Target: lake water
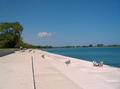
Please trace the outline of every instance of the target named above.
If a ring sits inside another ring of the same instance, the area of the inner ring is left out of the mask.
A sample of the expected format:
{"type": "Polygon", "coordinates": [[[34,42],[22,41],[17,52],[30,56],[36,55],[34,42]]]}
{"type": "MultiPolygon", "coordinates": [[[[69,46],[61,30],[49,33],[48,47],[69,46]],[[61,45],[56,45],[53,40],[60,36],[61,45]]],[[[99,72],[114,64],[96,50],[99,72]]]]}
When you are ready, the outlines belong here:
{"type": "Polygon", "coordinates": [[[72,57],[81,59],[85,60],[90,61],[96,60],[98,62],[103,61],[105,65],[106,64],[111,66],[120,67],[120,47],[114,47],[112,48],[68,48],[54,49],[47,49],[43,50],[46,51],[62,55],[72,57]]]}

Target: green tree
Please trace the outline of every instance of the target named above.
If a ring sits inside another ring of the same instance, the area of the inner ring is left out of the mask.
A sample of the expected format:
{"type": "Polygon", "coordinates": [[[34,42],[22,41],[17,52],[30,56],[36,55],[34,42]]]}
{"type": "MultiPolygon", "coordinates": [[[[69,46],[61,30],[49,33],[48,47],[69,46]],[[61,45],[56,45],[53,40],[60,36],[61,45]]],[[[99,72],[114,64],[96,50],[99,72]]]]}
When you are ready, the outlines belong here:
{"type": "Polygon", "coordinates": [[[97,47],[104,47],[104,44],[97,44],[97,47]]]}
{"type": "Polygon", "coordinates": [[[91,44],[87,47],[93,47],[93,45],[91,44]]]}
{"type": "Polygon", "coordinates": [[[17,46],[19,47],[22,43],[22,39],[21,34],[22,34],[23,28],[20,24],[19,22],[10,23],[6,22],[4,23],[0,23],[0,47],[6,47],[11,48],[17,46]]]}

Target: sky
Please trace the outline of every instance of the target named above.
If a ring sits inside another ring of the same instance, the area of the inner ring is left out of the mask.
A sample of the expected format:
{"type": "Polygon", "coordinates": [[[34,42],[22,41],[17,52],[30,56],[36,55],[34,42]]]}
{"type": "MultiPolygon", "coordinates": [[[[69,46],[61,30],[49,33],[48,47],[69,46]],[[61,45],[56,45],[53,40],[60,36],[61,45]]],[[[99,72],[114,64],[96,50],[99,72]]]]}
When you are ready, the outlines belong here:
{"type": "Polygon", "coordinates": [[[0,0],[0,22],[14,22],[18,21],[24,28],[22,35],[23,37],[23,41],[34,45],[50,45],[54,46],[79,45],[86,45],[93,44],[93,45],[102,43],[107,45],[110,44],[120,44],[120,0],[0,0]]]}

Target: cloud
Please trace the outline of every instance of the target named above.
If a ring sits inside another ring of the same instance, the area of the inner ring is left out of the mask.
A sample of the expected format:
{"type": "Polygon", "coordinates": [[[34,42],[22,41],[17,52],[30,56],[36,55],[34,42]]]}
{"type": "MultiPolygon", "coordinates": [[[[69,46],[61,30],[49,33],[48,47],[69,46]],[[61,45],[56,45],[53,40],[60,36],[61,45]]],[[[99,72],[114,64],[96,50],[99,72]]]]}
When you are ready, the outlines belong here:
{"type": "Polygon", "coordinates": [[[49,37],[53,35],[54,33],[55,35],[55,32],[51,33],[53,32],[39,32],[38,35],[39,38],[45,37],[49,37]]]}

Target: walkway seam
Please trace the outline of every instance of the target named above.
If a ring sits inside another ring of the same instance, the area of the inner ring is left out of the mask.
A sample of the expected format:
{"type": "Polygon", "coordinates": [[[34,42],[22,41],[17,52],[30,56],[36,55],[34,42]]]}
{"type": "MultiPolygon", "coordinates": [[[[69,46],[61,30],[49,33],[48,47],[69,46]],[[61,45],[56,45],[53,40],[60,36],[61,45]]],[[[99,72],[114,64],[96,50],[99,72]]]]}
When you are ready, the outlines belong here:
{"type": "Polygon", "coordinates": [[[32,68],[33,80],[34,89],[36,89],[35,79],[34,66],[33,56],[31,56],[32,68]]]}

